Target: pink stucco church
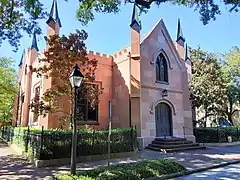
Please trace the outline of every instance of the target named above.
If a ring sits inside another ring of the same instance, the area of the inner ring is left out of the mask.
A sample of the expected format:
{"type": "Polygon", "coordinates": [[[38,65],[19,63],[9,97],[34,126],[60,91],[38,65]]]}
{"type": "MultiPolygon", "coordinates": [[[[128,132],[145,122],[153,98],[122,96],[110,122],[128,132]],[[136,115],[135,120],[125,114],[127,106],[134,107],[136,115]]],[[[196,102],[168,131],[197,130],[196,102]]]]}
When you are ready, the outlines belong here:
{"type": "MultiPolygon", "coordinates": [[[[98,65],[96,75],[96,83],[104,92],[100,94],[98,106],[94,109],[85,104],[84,121],[78,123],[81,127],[86,121],[98,128],[106,128],[108,123],[108,115],[109,109],[108,102],[112,101],[112,127],[123,127],[136,126],[138,138],[141,147],[146,147],[157,137],[179,137],[194,141],[195,138],[192,130],[192,112],[191,103],[189,99],[190,95],[188,84],[191,76],[191,60],[189,56],[189,52],[182,31],[180,21],[178,21],[177,30],[177,36],[176,40],[172,40],[162,18],[142,40],[140,40],[141,25],[138,16],[138,8],[134,5],[131,23],[130,22],[131,40],[131,44],[126,48],[109,55],[88,51],[88,57],[98,59],[98,65]]],[[[16,101],[16,109],[13,125],[30,126],[49,128],[58,128],[58,117],[62,115],[50,113],[45,117],[34,118],[34,115],[29,108],[32,99],[37,96],[41,96],[47,89],[51,88],[53,83],[51,78],[38,77],[32,72],[32,68],[42,65],[38,60],[44,54],[39,52],[36,39],[34,34],[32,43],[30,47],[25,49],[19,67],[19,74],[18,78],[19,88],[18,97],[16,101]]],[[[53,0],[50,16],[47,22],[47,36],[59,33],[62,26],[58,12],[56,0],[53,0]]],[[[66,105],[67,101],[62,100],[62,105],[66,111],[70,111],[69,106],[66,105]]]]}

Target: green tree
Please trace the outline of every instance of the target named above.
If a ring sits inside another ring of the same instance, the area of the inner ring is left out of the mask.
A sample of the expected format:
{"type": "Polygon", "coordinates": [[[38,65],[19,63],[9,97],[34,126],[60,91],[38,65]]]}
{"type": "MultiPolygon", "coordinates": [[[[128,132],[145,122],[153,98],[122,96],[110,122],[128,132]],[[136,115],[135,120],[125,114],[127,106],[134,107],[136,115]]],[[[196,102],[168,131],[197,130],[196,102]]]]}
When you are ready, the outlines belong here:
{"type": "Polygon", "coordinates": [[[13,106],[16,94],[16,75],[15,71],[13,67],[13,60],[8,58],[0,58],[0,122],[11,122],[12,118],[12,114],[13,106]]]}
{"type": "Polygon", "coordinates": [[[240,49],[237,47],[233,47],[229,52],[224,55],[224,59],[222,67],[222,71],[225,79],[226,79],[227,83],[227,87],[226,102],[223,107],[223,111],[225,116],[233,125],[233,121],[232,118],[235,112],[240,111],[240,49]]]}
{"type": "Polygon", "coordinates": [[[240,79],[240,51],[238,47],[233,47],[229,52],[224,55],[224,59],[220,62],[220,58],[213,54],[204,51],[199,48],[191,50],[191,57],[193,61],[191,85],[192,92],[191,96],[193,105],[195,107],[204,109],[205,114],[201,120],[204,125],[206,117],[213,115],[219,115],[217,116],[228,120],[234,126],[233,117],[234,113],[240,110],[239,108],[240,98],[240,85],[239,87],[240,79]]]}
{"type": "Polygon", "coordinates": [[[225,80],[222,75],[221,68],[219,64],[215,55],[204,51],[199,48],[197,49],[191,49],[191,57],[193,61],[192,72],[192,76],[190,85],[191,87],[191,95],[192,103],[194,108],[203,108],[205,114],[202,119],[199,120],[199,123],[205,125],[205,118],[212,115],[218,114],[222,108],[222,104],[224,104],[225,100],[224,96],[226,93],[226,84],[225,80]]]}

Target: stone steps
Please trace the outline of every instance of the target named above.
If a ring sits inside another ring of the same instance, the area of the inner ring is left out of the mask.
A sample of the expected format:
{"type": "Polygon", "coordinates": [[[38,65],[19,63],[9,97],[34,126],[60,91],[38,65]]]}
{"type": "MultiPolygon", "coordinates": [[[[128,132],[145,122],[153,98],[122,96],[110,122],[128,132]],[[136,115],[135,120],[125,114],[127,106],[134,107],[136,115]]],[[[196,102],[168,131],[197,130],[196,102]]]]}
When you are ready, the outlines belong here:
{"type": "Polygon", "coordinates": [[[191,144],[194,142],[190,141],[179,141],[173,142],[175,141],[168,141],[170,142],[166,141],[157,141],[155,140],[151,142],[154,144],[162,144],[169,145],[184,144],[191,144]]]}
{"type": "Polygon", "coordinates": [[[168,145],[154,144],[153,143],[148,146],[153,147],[166,149],[173,148],[179,148],[188,147],[199,146],[199,144],[198,143],[186,144],[175,144],[177,145],[173,144],[174,145],[170,144],[172,145],[168,145]]]}
{"type": "Polygon", "coordinates": [[[148,149],[156,151],[168,153],[175,152],[191,150],[204,149],[207,147],[201,146],[197,143],[193,143],[192,141],[187,141],[186,139],[182,138],[178,138],[172,137],[174,138],[155,138],[155,139],[149,146],[145,148],[148,149]]]}

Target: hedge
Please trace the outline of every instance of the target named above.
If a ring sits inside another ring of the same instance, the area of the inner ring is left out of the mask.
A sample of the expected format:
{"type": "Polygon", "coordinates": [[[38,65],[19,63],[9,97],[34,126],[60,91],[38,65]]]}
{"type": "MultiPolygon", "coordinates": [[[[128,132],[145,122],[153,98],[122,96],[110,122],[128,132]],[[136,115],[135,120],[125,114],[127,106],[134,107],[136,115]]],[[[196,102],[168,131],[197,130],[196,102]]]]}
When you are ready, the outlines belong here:
{"type": "Polygon", "coordinates": [[[186,169],[181,165],[176,162],[165,159],[157,159],[155,160],[147,160],[133,163],[123,164],[114,165],[107,167],[101,167],[96,169],[85,171],[78,172],[77,175],[74,176],[70,174],[58,174],[54,176],[55,180],[103,180],[139,180],[158,176],[175,173],[185,171],[186,169]]]}
{"type": "Polygon", "coordinates": [[[194,130],[194,134],[196,138],[196,141],[200,143],[221,143],[228,142],[228,136],[231,136],[233,142],[236,141],[240,141],[240,128],[238,127],[209,127],[205,128],[195,128],[194,130]]]}
{"type": "MultiPolygon", "coordinates": [[[[20,145],[25,151],[29,153],[34,157],[41,160],[63,158],[67,158],[71,157],[71,150],[72,130],[44,130],[33,128],[26,128],[28,127],[21,128],[3,127],[2,130],[2,138],[3,138],[10,142],[20,145]]],[[[84,156],[102,154],[107,154],[107,142],[108,130],[93,130],[79,129],[77,136],[77,156],[84,156]]],[[[125,152],[129,152],[134,151],[137,147],[136,129],[132,128],[119,128],[115,129],[112,129],[111,140],[111,153],[125,152]]]]}

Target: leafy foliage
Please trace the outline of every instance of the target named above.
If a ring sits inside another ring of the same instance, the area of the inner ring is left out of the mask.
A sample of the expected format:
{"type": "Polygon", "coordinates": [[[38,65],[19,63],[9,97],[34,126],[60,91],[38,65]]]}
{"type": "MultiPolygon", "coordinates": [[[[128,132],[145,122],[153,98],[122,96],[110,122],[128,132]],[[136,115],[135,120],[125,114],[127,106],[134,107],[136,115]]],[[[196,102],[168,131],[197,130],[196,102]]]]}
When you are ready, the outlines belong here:
{"type": "MultiPolygon", "coordinates": [[[[196,0],[152,0],[148,1],[144,0],[138,0],[137,3],[147,1],[145,2],[150,2],[149,5],[153,2],[158,5],[162,5],[164,3],[169,3],[175,5],[181,5],[189,7],[194,9],[199,12],[200,16],[200,19],[203,23],[205,26],[210,20],[214,20],[216,19],[216,15],[220,15],[221,13],[219,6],[217,3],[219,1],[213,0],[208,0],[204,1],[196,0]]],[[[117,0],[103,0],[105,1],[99,0],[80,0],[79,3],[79,8],[77,12],[77,16],[78,20],[84,24],[86,24],[94,19],[94,12],[99,13],[116,13],[120,11],[120,9],[121,1],[117,0]]],[[[239,9],[240,5],[240,1],[232,0],[224,0],[223,3],[227,6],[232,6],[229,10],[230,12],[235,11],[236,13],[239,9]]],[[[139,5],[142,11],[147,11],[145,10],[151,7],[149,6],[143,6],[139,5]]],[[[125,3],[133,3],[136,1],[132,0],[125,0],[125,3]]]]}
{"type": "MultiPolygon", "coordinates": [[[[0,135],[5,139],[10,142],[18,145],[24,149],[29,153],[35,158],[44,160],[48,159],[67,158],[71,157],[71,150],[72,130],[50,130],[52,129],[43,130],[34,128],[20,127],[16,128],[10,127],[3,127],[0,135]]],[[[85,156],[94,155],[107,154],[107,149],[108,131],[104,130],[95,130],[83,129],[79,129],[77,134],[78,138],[77,145],[77,156],[85,156]]],[[[136,150],[136,143],[137,139],[136,133],[136,129],[130,128],[123,128],[121,129],[113,129],[111,137],[111,153],[130,152],[136,150]]]]}
{"type": "Polygon", "coordinates": [[[86,178],[86,180],[93,180],[91,179],[101,180],[105,179],[112,180],[127,180],[125,179],[138,180],[169,174],[185,171],[185,168],[181,165],[176,162],[170,160],[164,159],[157,159],[153,160],[146,160],[138,162],[114,165],[107,167],[98,168],[93,170],[79,172],[77,176],[73,176],[69,174],[61,175],[63,174],[57,174],[54,179],[61,180],[75,179],[78,180],[86,178]]]}
{"type": "Polygon", "coordinates": [[[96,0],[80,0],[79,7],[77,11],[77,18],[82,24],[87,25],[89,21],[90,21],[94,20],[94,16],[93,11],[97,12],[98,13],[115,13],[119,12],[120,8],[121,1],[117,0],[106,0],[102,1],[96,0]]]}
{"type": "Polygon", "coordinates": [[[213,115],[218,115],[223,118],[227,119],[233,124],[232,116],[238,110],[237,106],[239,105],[240,95],[239,77],[239,72],[238,72],[240,68],[239,63],[239,51],[236,47],[224,56],[224,60],[221,62],[217,56],[213,54],[203,51],[199,48],[191,51],[191,57],[193,61],[191,85],[192,92],[191,96],[192,102],[194,107],[204,109],[205,114],[203,118],[198,121],[204,123],[206,117],[213,115]]]}
{"type": "Polygon", "coordinates": [[[224,77],[227,81],[227,104],[224,105],[223,111],[228,119],[229,119],[232,124],[233,122],[232,117],[235,112],[240,111],[240,51],[238,47],[234,47],[227,53],[226,53],[224,57],[225,59],[223,63],[222,70],[224,74],[224,77]]]}
{"type": "Polygon", "coordinates": [[[16,74],[14,69],[13,68],[13,60],[8,58],[0,58],[0,122],[11,122],[12,118],[12,114],[13,106],[15,98],[16,92],[16,74]]]}
{"type": "Polygon", "coordinates": [[[9,44],[14,47],[15,52],[20,44],[20,40],[23,35],[23,33],[32,34],[35,29],[39,34],[41,30],[40,28],[39,28],[37,20],[45,18],[46,13],[43,8],[43,5],[40,0],[0,0],[0,45],[1,47],[3,41],[8,39],[9,44]]]}
{"type": "Polygon", "coordinates": [[[84,75],[84,82],[78,90],[78,94],[80,99],[87,99],[93,108],[98,102],[98,97],[101,91],[98,86],[93,86],[95,78],[95,71],[97,67],[97,59],[88,59],[86,49],[85,43],[84,43],[87,38],[87,33],[84,31],[78,31],[77,29],[76,33],[71,33],[68,37],[64,36],[60,37],[58,35],[54,35],[46,39],[48,46],[47,50],[44,53],[44,58],[40,59],[41,66],[32,70],[36,72],[39,77],[44,76],[44,78],[52,78],[53,84],[52,88],[47,90],[43,95],[40,101],[34,100],[31,104],[32,109],[35,114],[44,115],[48,113],[58,112],[62,113],[62,119],[63,124],[60,124],[61,127],[65,125],[65,121],[70,119],[71,115],[70,116],[71,112],[66,112],[61,107],[61,103],[64,103],[60,99],[64,97],[68,97],[71,105],[73,101],[73,94],[71,86],[69,80],[69,76],[71,73],[73,67],[77,64],[84,75]]]}
{"type": "Polygon", "coordinates": [[[234,46],[229,52],[225,54],[225,59],[224,64],[222,69],[224,73],[226,78],[229,80],[230,84],[235,85],[240,85],[240,53],[240,49],[238,47],[234,46]]]}
{"type": "Polygon", "coordinates": [[[192,103],[195,108],[199,108],[201,107],[204,109],[205,113],[204,119],[200,119],[200,122],[205,120],[205,118],[209,116],[219,112],[219,106],[220,106],[225,103],[224,102],[223,95],[226,94],[226,85],[225,81],[222,76],[221,69],[217,61],[217,57],[213,55],[203,51],[199,48],[200,49],[192,50],[191,53],[191,59],[193,60],[192,73],[191,83],[190,84],[192,92],[191,95],[192,103]]]}
{"type": "Polygon", "coordinates": [[[224,127],[218,128],[220,127],[212,128],[208,128],[204,127],[206,128],[195,128],[194,130],[194,134],[196,138],[196,142],[213,143],[229,142],[228,141],[228,136],[231,136],[233,142],[235,141],[239,141],[240,139],[240,127],[224,127]]]}
{"type": "MultiPolygon", "coordinates": [[[[14,50],[17,51],[23,33],[33,34],[34,28],[39,33],[42,31],[38,25],[38,20],[46,17],[46,13],[40,0],[0,0],[0,47],[4,40],[8,40],[9,44],[15,48],[14,50]]],[[[91,21],[93,21],[95,17],[94,13],[117,13],[120,11],[121,1],[119,0],[79,0],[79,7],[76,13],[77,18],[83,25],[87,25],[91,21]]],[[[152,0],[148,1],[144,0],[137,0],[137,2],[144,1],[152,3],[153,2],[158,5],[162,5],[164,3],[169,3],[175,5],[180,5],[193,8],[200,13],[200,19],[205,26],[211,20],[215,20],[217,15],[221,15],[221,11],[218,4],[216,0],[207,0],[203,1],[197,0],[152,0]]],[[[229,12],[238,12],[240,5],[240,1],[236,0],[224,0],[223,2],[226,6],[230,7],[229,12]]],[[[147,12],[145,11],[151,7],[149,6],[140,6],[142,12],[147,12]]],[[[134,0],[125,0],[124,3],[134,3],[134,0]]],[[[51,1],[47,1],[48,3],[52,3],[51,1]]]]}

